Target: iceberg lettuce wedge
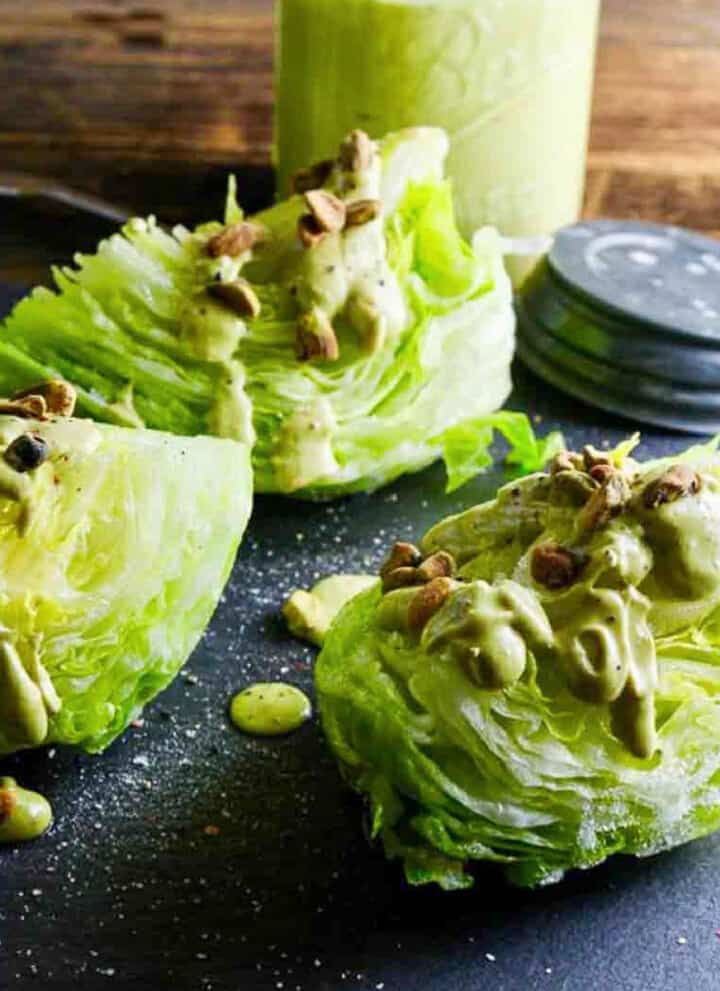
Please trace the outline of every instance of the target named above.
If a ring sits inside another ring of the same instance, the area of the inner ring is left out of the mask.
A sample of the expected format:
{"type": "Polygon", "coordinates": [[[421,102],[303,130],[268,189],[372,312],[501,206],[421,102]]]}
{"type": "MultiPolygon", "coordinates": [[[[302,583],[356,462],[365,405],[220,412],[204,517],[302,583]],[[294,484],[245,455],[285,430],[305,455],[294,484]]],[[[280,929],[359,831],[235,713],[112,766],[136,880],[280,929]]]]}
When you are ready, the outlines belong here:
{"type": "Polygon", "coordinates": [[[0,416],[0,446],[5,452],[17,437],[31,435],[48,455],[33,471],[15,472],[0,458],[0,754],[49,742],[73,743],[93,752],[105,748],[161,689],[168,684],[193,650],[218,602],[249,514],[252,494],[249,448],[233,441],[207,437],[183,438],[161,432],[125,429],[81,419],[56,419],[40,422],[0,416]]]}
{"type": "Polygon", "coordinates": [[[720,828],[720,465],[715,444],[694,448],[686,455],[640,465],[629,459],[630,442],[609,455],[587,448],[583,455],[559,453],[549,474],[536,474],[502,488],[496,499],[438,523],[419,545],[397,544],[381,573],[382,583],[350,600],[329,629],[315,671],[323,729],[347,779],[369,801],[373,834],[382,838],[388,856],[401,857],[410,883],[435,882],[447,889],[470,886],[474,861],[497,862],[515,884],[532,885],[557,881],[569,868],[588,868],[619,852],[646,856],[720,828]]]}
{"type": "Polygon", "coordinates": [[[77,387],[80,411],[97,419],[190,435],[208,433],[254,443],[253,462],[256,490],[322,499],[357,490],[369,490],[444,456],[453,487],[489,462],[488,449],[496,429],[513,437],[523,415],[492,417],[509,395],[514,333],[511,286],[503,268],[499,238],[490,230],[479,231],[468,245],[456,229],[450,186],[443,176],[448,139],[440,129],[416,128],[390,135],[377,145],[356,135],[344,143],[338,159],[309,175],[325,199],[314,198],[317,210],[331,199],[345,227],[324,231],[302,195],[296,195],[244,222],[231,188],[224,222],[165,232],[152,218],[131,220],[120,233],[101,243],[95,255],[76,256],[74,267],[55,270],[55,290],[37,289],[17,306],[0,333],[0,391],[42,378],[62,376],[77,387]]]}

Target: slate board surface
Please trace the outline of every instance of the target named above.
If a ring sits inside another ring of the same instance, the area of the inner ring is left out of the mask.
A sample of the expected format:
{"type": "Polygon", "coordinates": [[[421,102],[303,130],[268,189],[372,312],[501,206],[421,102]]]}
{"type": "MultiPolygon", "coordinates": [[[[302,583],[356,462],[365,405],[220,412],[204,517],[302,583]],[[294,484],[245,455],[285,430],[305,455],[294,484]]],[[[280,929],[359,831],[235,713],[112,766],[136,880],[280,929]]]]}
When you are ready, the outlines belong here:
{"type": "MultiPolygon", "coordinates": [[[[557,886],[533,892],[509,888],[495,871],[480,870],[474,891],[453,894],[407,888],[397,867],[363,838],[360,802],[343,787],[315,720],[288,738],[263,741],[242,736],[230,727],[225,713],[230,695],[254,679],[285,679],[311,691],[313,652],[286,636],[277,611],[288,590],[330,572],[375,568],[392,539],[419,535],[437,518],[491,496],[503,476],[495,470],[448,498],[443,493],[443,471],[438,466],[378,493],[320,507],[260,497],[229,587],[204,640],[175,684],[147,709],[144,727],[130,730],[100,758],[57,748],[0,761],[0,770],[47,794],[56,809],[56,825],[46,837],[22,848],[0,850],[0,988],[84,989],[198,989],[202,991],[326,991],[353,987],[359,991],[586,991],[718,991],[720,979],[720,839],[707,839],[650,860],[618,858],[590,872],[573,874],[557,886]],[[207,825],[220,827],[218,836],[204,832],[207,825]]],[[[572,443],[616,441],[634,426],[602,415],[562,396],[518,368],[512,406],[541,416],[539,431],[561,426],[572,443]]],[[[651,430],[645,433],[641,456],[681,449],[688,439],[651,430]]]]}

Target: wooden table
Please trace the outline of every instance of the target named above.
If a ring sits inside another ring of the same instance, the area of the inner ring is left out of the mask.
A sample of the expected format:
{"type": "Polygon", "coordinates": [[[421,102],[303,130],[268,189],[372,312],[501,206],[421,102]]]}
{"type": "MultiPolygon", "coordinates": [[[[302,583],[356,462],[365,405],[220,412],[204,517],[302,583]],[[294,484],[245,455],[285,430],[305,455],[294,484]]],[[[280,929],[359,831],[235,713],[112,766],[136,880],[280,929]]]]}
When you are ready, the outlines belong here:
{"type": "MultiPolygon", "coordinates": [[[[142,212],[153,210],[165,219],[196,219],[219,201],[226,167],[262,165],[269,161],[272,99],[272,0],[46,0],[0,0],[0,168],[49,174],[142,212]]],[[[679,223],[720,235],[720,2],[716,0],[605,0],[586,205],[587,215],[637,216],[679,223]]],[[[14,252],[13,272],[21,276],[28,261],[14,252]]],[[[48,234],[47,256],[55,257],[59,249],[48,234]]],[[[7,258],[7,234],[0,233],[0,252],[7,258]]]]}

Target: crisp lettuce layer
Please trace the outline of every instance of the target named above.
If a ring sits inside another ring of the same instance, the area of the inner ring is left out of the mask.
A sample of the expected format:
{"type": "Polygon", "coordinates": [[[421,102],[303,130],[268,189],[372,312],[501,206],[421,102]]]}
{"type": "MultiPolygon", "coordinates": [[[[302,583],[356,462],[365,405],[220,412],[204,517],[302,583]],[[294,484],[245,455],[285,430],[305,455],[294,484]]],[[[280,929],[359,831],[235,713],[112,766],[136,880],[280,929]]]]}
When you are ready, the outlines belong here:
{"type": "MultiPolygon", "coordinates": [[[[0,394],[48,376],[62,376],[76,385],[81,412],[120,425],[146,426],[185,435],[213,433],[249,442],[254,438],[253,464],[256,490],[318,499],[378,487],[403,473],[417,470],[440,457],[447,463],[450,489],[456,487],[490,461],[489,449],[495,429],[511,438],[527,428],[523,414],[492,416],[509,395],[514,333],[511,287],[503,268],[499,238],[491,231],[480,231],[468,245],[455,225],[450,185],[442,176],[448,141],[441,130],[420,127],[389,136],[381,144],[380,194],[384,208],[383,234],[388,267],[400,290],[405,313],[402,328],[369,354],[340,316],[335,324],[342,351],[339,362],[300,362],[293,352],[298,312],[283,274],[300,249],[295,229],[305,206],[298,195],[254,217],[271,235],[263,248],[241,263],[207,258],[207,239],[223,228],[217,223],[166,232],[152,219],[130,221],[118,234],[101,243],[95,255],[77,255],[74,267],[54,271],[55,290],[37,289],[17,306],[0,334],[0,394]],[[248,279],[262,306],[257,319],[239,319],[205,297],[209,282],[239,274],[248,279]],[[252,425],[242,419],[242,410],[251,411],[252,425]]],[[[527,471],[537,467],[538,452],[521,447],[515,455],[527,471]]],[[[232,191],[225,222],[242,219],[232,191]]]]}
{"type": "MultiPolygon", "coordinates": [[[[252,489],[249,449],[233,441],[207,437],[183,438],[158,432],[126,429],[79,420],[32,423],[1,417],[0,428],[16,434],[30,428],[49,442],[51,458],[33,473],[29,525],[18,530],[16,503],[0,498],[0,624],[29,671],[36,653],[60,700],[60,710],[51,715],[46,740],[78,745],[92,752],[104,749],[141,711],[144,705],[171,681],[197,643],[218,603],[250,512],[252,489]]],[[[20,748],[17,734],[0,719],[0,754],[20,748]]]]}

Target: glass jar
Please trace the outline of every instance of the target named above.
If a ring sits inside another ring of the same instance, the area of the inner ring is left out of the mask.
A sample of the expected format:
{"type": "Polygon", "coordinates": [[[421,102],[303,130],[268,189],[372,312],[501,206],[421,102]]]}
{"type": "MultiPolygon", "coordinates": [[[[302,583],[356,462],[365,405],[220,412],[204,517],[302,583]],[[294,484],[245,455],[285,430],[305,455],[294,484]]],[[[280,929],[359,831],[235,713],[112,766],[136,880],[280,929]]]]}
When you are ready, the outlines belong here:
{"type": "Polygon", "coordinates": [[[302,166],[333,154],[343,134],[359,126],[375,137],[405,126],[428,124],[445,127],[452,141],[448,167],[453,183],[459,222],[467,236],[483,224],[492,224],[508,237],[535,237],[548,234],[577,219],[582,201],[600,0],[277,0],[278,26],[276,131],[275,135],[279,193],[286,194],[291,175],[302,166]]]}

